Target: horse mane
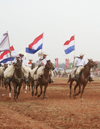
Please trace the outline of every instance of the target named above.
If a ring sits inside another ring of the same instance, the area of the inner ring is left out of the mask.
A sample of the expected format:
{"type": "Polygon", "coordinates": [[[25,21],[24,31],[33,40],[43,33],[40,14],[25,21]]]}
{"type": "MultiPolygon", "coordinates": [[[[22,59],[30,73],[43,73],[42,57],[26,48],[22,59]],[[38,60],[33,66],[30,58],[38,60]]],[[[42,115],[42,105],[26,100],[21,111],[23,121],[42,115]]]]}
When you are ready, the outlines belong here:
{"type": "Polygon", "coordinates": [[[84,66],[84,69],[87,65],[86,63],[84,66]]]}
{"type": "Polygon", "coordinates": [[[50,60],[47,60],[47,62],[50,62],[50,60]]]}

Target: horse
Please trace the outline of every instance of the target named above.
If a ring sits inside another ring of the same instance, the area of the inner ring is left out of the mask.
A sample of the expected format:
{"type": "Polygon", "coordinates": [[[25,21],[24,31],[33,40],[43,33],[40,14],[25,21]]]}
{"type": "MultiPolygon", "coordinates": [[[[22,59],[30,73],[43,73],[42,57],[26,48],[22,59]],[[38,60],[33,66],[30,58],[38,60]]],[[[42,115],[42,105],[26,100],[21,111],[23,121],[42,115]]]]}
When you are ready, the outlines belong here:
{"type": "Polygon", "coordinates": [[[15,100],[18,99],[19,93],[20,95],[20,91],[23,81],[24,83],[24,75],[22,71],[22,59],[18,57],[16,59],[17,61],[14,65],[15,68],[14,73],[11,79],[12,83],[13,83],[14,91],[14,98],[15,100]]]}
{"type": "MultiPolygon", "coordinates": [[[[42,93],[42,89],[44,85],[44,93],[43,93],[43,99],[45,99],[45,93],[46,93],[46,91],[48,84],[51,78],[50,78],[50,70],[54,70],[54,66],[53,66],[53,63],[50,60],[47,60],[47,62],[44,68],[44,72],[43,75],[42,75],[38,79],[36,83],[36,93],[35,93],[35,97],[37,95],[38,97],[40,97],[42,93]],[[40,94],[38,94],[38,86],[40,86],[40,94]],[[38,94],[38,95],[37,94],[38,94]]],[[[34,95],[34,92],[32,87],[32,97],[34,95]]],[[[33,85],[32,85],[33,86],[33,85]]]]}
{"type": "Polygon", "coordinates": [[[3,83],[4,79],[4,73],[5,67],[1,66],[0,67],[0,87],[2,84],[2,88],[4,85],[4,81],[3,83]]]}
{"type": "MultiPolygon", "coordinates": [[[[30,70],[28,78],[28,84],[27,82],[29,89],[30,92],[30,86],[31,84],[33,88],[33,85],[35,90],[35,86],[34,81],[33,82],[31,76],[31,72],[30,70]]],[[[35,63],[32,63],[31,68],[31,70],[34,69],[35,67],[35,63]]]]}
{"type": "Polygon", "coordinates": [[[84,91],[84,87],[85,88],[89,80],[90,73],[90,69],[93,67],[96,67],[97,69],[97,63],[96,63],[90,59],[88,59],[88,63],[83,67],[85,68],[81,70],[80,75],[77,81],[72,78],[71,75],[71,73],[68,80],[68,84],[70,81],[70,93],[69,97],[71,97],[71,94],[72,84],[75,80],[76,81],[76,85],[74,87],[74,93],[73,97],[76,98],[76,96],[80,94],[81,93],[81,96],[80,97],[81,99],[84,91]],[[78,93],[76,93],[76,89],[79,85],[79,89],[78,93]],[[81,90],[81,84],[82,86],[83,84],[82,91],[81,90]]]}

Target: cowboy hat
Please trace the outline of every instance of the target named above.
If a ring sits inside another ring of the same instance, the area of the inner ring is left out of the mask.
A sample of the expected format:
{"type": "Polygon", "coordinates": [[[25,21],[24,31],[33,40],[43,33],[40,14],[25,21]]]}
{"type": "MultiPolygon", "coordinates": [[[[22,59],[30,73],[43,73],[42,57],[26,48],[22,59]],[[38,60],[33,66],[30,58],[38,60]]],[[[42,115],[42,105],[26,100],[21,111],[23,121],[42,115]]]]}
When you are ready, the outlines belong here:
{"type": "Polygon", "coordinates": [[[84,56],[86,54],[81,53],[80,56],[84,56]]]}
{"type": "Polygon", "coordinates": [[[48,54],[44,52],[42,52],[44,53],[42,54],[47,56],[48,54]]]}
{"type": "Polygon", "coordinates": [[[18,53],[25,56],[26,55],[25,51],[21,51],[18,53]]]}
{"type": "Polygon", "coordinates": [[[33,59],[29,59],[29,61],[33,61],[33,59]]]}

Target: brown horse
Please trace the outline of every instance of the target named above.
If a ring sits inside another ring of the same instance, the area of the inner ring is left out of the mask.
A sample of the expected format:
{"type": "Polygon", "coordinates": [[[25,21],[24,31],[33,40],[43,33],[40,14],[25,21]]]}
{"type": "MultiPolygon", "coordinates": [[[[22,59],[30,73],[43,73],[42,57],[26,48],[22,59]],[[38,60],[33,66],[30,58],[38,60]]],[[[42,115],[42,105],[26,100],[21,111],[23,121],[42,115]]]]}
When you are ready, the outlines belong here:
{"type": "MultiPolygon", "coordinates": [[[[54,67],[51,61],[49,60],[48,60],[45,66],[44,70],[44,74],[42,75],[41,76],[36,83],[36,91],[35,96],[38,94],[38,97],[40,97],[42,93],[42,89],[44,85],[44,87],[43,99],[45,99],[45,95],[48,84],[50,80],[50,70],[54,70],[54,67]],[[37,91],[39,84],[40,86],[40,93],[39,95],[38,93],[38,89],[37,91]]],[[[32,95],[34,95],[34,91],[32,89],[32,95]]]]}
{"type": "MultiPolygon", "coordinates": [[[[93,67],[97,67],[97,63],[96,63],[90,59],[88,59],[88,63],[85,65],[83,70],[82,70],[78,79],[78,81],[76,81],[76,84],[74,88],[74,96],[73,94],[74,98],[80,93],[81,93],[81,97],[80,95],[81,99],[84,91],[84,89],[87,84],[89,80],[90,73],[90,69],[93,67]],[[79,91],[80,92],[76,93],[76,89],[79,85],[79,91]],[[82,90],[81,92],[81,85],[83,85],[82,90]]],[[[68,83],[70,82],[70,93],[69,97],[71,97],[71,93],[72,85],[73,81],[75,81],[73,78],[72,79],[70,74],[69,78],[68,83]]]]}
{"type": "Polygon", "coordinates": [[[21,68],[22,68],[22,62],[21,58],[16,58],[17,62],[14,64],[15,70],[11,80],[13,84],[14,90],[14,99],[17,99],[20,93],[20,91],[22,84],[24,80],[24,75],[21,68]]]}

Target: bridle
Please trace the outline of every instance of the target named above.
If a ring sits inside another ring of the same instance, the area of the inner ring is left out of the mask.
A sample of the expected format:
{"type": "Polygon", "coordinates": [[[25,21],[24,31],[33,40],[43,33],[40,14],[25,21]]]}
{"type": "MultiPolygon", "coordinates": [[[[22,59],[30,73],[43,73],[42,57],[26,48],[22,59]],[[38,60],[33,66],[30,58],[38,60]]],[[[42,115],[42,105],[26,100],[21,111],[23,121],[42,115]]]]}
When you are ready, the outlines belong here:
{"type": "MultiPolygon", "coordinates": [[[[53,67],[49,67],[48,70],[45,66],[44,71],[48,71],[49,72],[52,68],[53,67]]],[[[43,79],[47,82],[49,78],[49,75],[47,79],[46,79],[43,73],[43,79]]]]}
{"type": "MultiPolygon", "coordinates": [[[[86,78],[84,76],[82,71],[82,78],[86,81],[87,81],[90,75],[86,78]]],[[[90,65],[92,65],[92,62],[90,60],[89,64],[90,62],[89,67],[88,65],[84,66],[87,67],[89,69],[92,67],[90,65]]],[[[95,65],[94,64],[94,66],[95,66],[95,65]]]]}

